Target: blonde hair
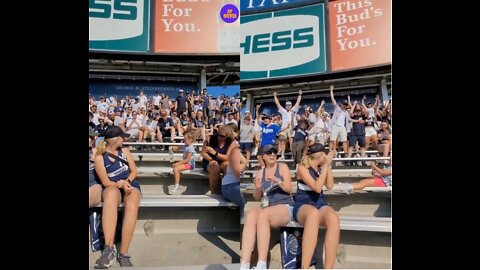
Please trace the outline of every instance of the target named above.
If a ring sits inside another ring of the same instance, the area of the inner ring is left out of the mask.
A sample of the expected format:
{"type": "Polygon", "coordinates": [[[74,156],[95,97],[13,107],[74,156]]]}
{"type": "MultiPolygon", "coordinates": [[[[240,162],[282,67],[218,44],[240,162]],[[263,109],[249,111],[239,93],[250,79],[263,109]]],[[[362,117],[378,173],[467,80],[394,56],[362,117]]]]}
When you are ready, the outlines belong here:
{"type": "Polygon", "coordinates": [[[311,161],[314,159],[321,157],[321,156],[323,152],[318,152],[310,155],[306,155],[304,159],[303,157],[301,164],[305,166],[307,169],[311,167],[311,161]]]}
{"type": "Polygon", "coordinates": [[[230,134],[233,139],[233,134],[232,132],[238,133],[239,129],[238,130],[238,125],[234,123],[230,123],[224,126],[227,128],[226,130],[228,133],[230,129],[230,134]]]}
{"type": "Polygon", "coordinates": [[[109,144],[114,142],[117,139],[121,137],[113,137],[115,138],[104,139],[103,141],[99,142],[96,148],[96,154],[99,155],[103,155],[106,151],[107,142],[109,144]]]}
{"type": "Polygon", "coordinates": [[[194,138],[195,137],[193,133],[189,131],[189,132],[184,133],[184,138],[189,138],[192,142],[195,141],[194,138]]]}

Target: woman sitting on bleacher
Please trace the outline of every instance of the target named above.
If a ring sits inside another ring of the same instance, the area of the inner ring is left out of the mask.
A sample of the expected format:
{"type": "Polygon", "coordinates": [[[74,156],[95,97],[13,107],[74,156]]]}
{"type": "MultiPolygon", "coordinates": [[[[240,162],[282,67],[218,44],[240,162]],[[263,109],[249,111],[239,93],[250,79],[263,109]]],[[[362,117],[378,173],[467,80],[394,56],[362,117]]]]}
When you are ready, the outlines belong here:
{"type": "Polygon", "coordinates": [[[95,158],[95,170],[104,187],[103,196],[102,225],[105,238],[105,247],[100,258],[96,262],[95,268],[105,269],[110,267],[115,257],[114,242],[117,219],[118,207],[123,200],[124,205],[124,215],[122,227],[122,234],[121,245],[118,257],[119,266],[132,266],[128,252],[135,228],[141,195],[140,184],[136,181],[137,173],[137,168],[130,152],[127,147],[122,148],[123,140],[131,135],[124,133],[120,127],[113,126],[106,129],[104,133],[105,140],[99,143],[97,147],[97,154],[95,158]]]}
{"type": "Polygon", "coordinates": [[[175,184],[174,188],[169,192],[172,195],[178,194],[180,191],[179,185],[180,179],[180,172],[186,170],[191,170],[195,168],[195,157],[196,153],[195,149],[193,145],[194,137],[191,131],[184,134],[184,143],[185,143],[183,156],[183,160],[177,162],[172,165],[174,176],[174,180],[175,184]]]}
{"type": "Polygon", "coordinates": [[[382,121],[381,124],[381,129],[377,132],[377,136],[378,140],[377,148],[380,154],[384,157],[388,157],[392,144],[391,145],[392,138],[391,131],[389,125],[387,121],[382,121]]]}
{"type": "MultiPolygon", "coordinates": [[[[237,139],[231,145],[238,145],[232,148],[232,150],[228,156],[228,164],[225,175],[222,179],[222,184],[221,189],[223,197],[229,201],[233,202],[239,207],[240,213],[240,219],[242,219],[244,214],[244,200],[240,190],[240,177],[241,173],[245,170],[248,165],[248,161],[242,154],[237,139]]],[[[233,123],[225,125],[226,129],[231,129],[234,139],[239,135],[238,130],[238,126],[233,123]]]]}
{"type": "Polygon", "coordinates": [[[96,179],[94,170],[95,168],[94,163],[94,159],[96,150],[93,146],[95,142],[95,137],[100,134],[96,132],[89,126],[89,208],[97,206],[101,201],[101,197],[102,189],[101,185],[96,181],[99,179],[96,179]]]}
{"type": "Polygon", "coordinates": [[[258,252],[258,261],[255,269],[267,269],[266,261],[268,256],[270,237],[270,227],[277,228],[288,223],[292,220],[292,216],[294,201],[290,194],[292,186],[291,181],[291,173],[287,165],[283,163],[277,163],[277,155],[278,151],[274,145],[269,144],[263,146],[259,149],[259,153],[264,161],[265,166],[256,173],[253,197],[257,200],[261,200],[261,204],[246,213],[242,237],[242,256],[240,269],[249,269],[250,265],[251,253],[254,247],[256,237],[257,238],[258,252]]]}
{"type": "Polygon", "coordinates": [[[322,144],[317,143],[310,146],[307,151],[307,155],[297,169],[297,193],[295,199],[295,206],[293,211],[293,215],[297,222],[304,226],[302,246],[302,269],[306,269],[310,267],[313,254],[317,244],[319,225],[326,226],[325,247],[325,259],[324,268],[329,269],[334,268],[340,233],[340,224],[338,215],[332,207],[328,206],[324,199],[323,192],[323,185],[332,190],[334,184],[331,164],[335,151],[331,151],[327,156],[325,148],[322,144]]]}
{"type": "Polygon", "coordinates": [[[202,166],[205,172],[208,172],[209,178],[210,188],[211,194],[221,194],[221,173],[225,174],[228,163],[228,156],[235,146],[235,144],[231,145],[234,139],[231,133],[224,125],[218,127],[218,132],[210,137],[204,141],[202,148],[201,154],[203,158],[202,162],[202,166]]]}

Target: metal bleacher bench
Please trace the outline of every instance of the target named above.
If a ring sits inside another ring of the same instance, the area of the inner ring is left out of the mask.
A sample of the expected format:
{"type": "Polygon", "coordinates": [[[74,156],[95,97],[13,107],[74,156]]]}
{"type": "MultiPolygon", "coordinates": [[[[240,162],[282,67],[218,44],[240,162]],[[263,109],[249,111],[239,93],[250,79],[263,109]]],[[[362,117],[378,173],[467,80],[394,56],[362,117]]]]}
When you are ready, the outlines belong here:
{"type": "MultiPolygon", "coordinates": [[[[210,195],[173,195],[151,196],[143,196],[140,202],[140,207],[231,207],[233,208],[238,206],[234,203],[227,201],[223,196],[215,194],[210,195]]],[[[102,203],[96,206],[98,207],[102,207],[102,203]]],[[[123,202],[119,207],[124,207],[123,202]]]]}
{"type": "MultiPolygon", "coordinates": [[[[371,169],[332,169],[334,177],[371,177],[371,169]]],[[[172,168],[168,167],[160,166],[158,167],[138,167],[139,173],[153,173],[161,175],[168,175],[172,173],[172,168]]],[[[182,171],[181,174],[186,175],[197,176],[208,177],[208,173],[204,172],[203,168],[196,167],[195,169],[182,171]]],[[[244,179],[248,179],[253,180],[254,175],[256,174],[257,170],[245,170],[240,178],[244,179]]],[[[296,170],[290,170],[292,177],[296,177],[296,170]]]]}
{"type": "MultiPolygon", "coordinates": [[[[381,232],[392,232],[392,219],[389,217],[374,217],[352,216],[340,216],[340,230],[358,231],[381,232]]],[[[300,223],[294,221],[290,221],[287,225],[281,227],[304,228],[300,223]]],[[[321,229],[325,227],[320,226],[321,229]]]]}
{"type": "MultiPolygon", "coordinates": [[[[392,191],[392,187],[366,187],[361,191],[374,192],[390,192],[392,191]]],[[[254,184],[252,183],[241,183],[240,185],[240,189],[243,190],[254,190],[254,184]]],[[[336,191],[335,188],[333,190],[329,190],[325,187],[323,188],[324,192],[330,192],[330,191],[334,192],[336,191]]],[[[292,185],[296,187],[297,183],[296,181],[292,181],[292,185]]]]}
{"type": "MultiPolygon", "coordinates": [[[[339,215],[340,219],[340,230],[357,231],[382,232],[392,232],[392,221],[391,217],[376,217],[354,216],[345,216],[339,215]]],[[[303,225],[295,221],[291,221],[285,225],[280,227],[303,228],[303,225]]],[[[242,219],[240,224],[244,224],[244,219],[242,219]]],[[[324,228],[322,225],[318,228],[324,228]]]]}

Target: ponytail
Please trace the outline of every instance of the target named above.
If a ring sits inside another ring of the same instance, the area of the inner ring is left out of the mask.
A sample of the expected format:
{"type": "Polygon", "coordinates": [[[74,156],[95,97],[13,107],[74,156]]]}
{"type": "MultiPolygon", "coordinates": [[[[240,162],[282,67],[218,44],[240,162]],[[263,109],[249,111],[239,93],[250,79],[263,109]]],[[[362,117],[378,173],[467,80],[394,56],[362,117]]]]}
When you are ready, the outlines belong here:
{"type": "Polygon", "coordinates": [[[99,155],[103,155],[106,151],[106,142],[104,141],[100,141],[102,142],[99,142],[96,148],[96,154],[99,155]]]}
{"type": "Polygon", "coordinates": [[[302,160],[301,164],[305,166],[307,169],[311,167],[312,158],[313,159],[319,158],[322,154],[325,154],[322,152],[318,152],[308,155],[306,155],[302,160]]]}
{"type": "Polygon", "coordinates": [[[301,164],[307,168],[307,169],[311,167],[311,159],[310,155],[307,155],[302,159],[301,164]]]}

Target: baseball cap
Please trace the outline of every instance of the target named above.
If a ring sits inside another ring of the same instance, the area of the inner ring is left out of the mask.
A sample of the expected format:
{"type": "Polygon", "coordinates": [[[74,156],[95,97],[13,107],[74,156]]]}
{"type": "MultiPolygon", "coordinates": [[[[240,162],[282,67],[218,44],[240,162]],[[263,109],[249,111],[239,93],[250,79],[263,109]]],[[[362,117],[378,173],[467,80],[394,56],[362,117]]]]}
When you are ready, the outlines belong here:
{"type": "Polygon", "coordinates": [[[130,134],[124,132],[120,127],[116,126],[110,126],[103,132],[105,139],[107,139],[117,137],[126,137],[126,138],[130,137],[130,134]]]}
{"type": "Polygon", "coordinates": [[[188,115],[188,112],[183,112],[183,115],[188,115]]]}
{"type": "Polygon", "coordinates": [[[247,110],[246,112],[245,110],[245,114],[249,113],[251,112],[247,110]]]}
{"type": "Polygon", "coordinates": [[[271,152],[273,152],[278,153],[278,149],[273,145],[272,144],[268,144],[266,145],[265,145],[260,148],[258,153],[261,155],[271,152]]]}
{"type": "Polygon", "coordinates": [[[327,149],[326,151],[325,146],[319,143],[316,143],[310,146],[309,147],[307,151],[307,155],[309,155],[314,154],[319,152],[323,152],[327,154],[327,149]]]}
{"type": "Polygon", "coordinates": [[[115,114],[117,112],[123,112],[123,108],[119,106],[117,107],[115,107],[114,110],[115,114]]]}
{"type": "Polygon", "coordinates": [[[97,136],[100,134],[98,133],[97,132],[93,130],[93,128],[89,126],[89,136],[93,136],[91,137],[96,136],[97,136]]]}
{"type": "Polygon", "coordinates": [[[292,105],[293,104],[289,101],[288,101],[284,104],[288,105],[292,105]]]}
{"type": "Polygon", "coordinates": [[[185,90],[181,89],[180,88],[179,93],[183,93],[184,91],[185,90]]]}
{"type": "Polygon", "coordinates": [[[148,118],[153,118],[154,117],[153,113],[149,113],[148,116],[148,118]]]}
{"type": "Polygon", "coordinates": [[[348,106],[348,101],[347,100],[343,100],[342,103],[343,105],[348,106]]]}

